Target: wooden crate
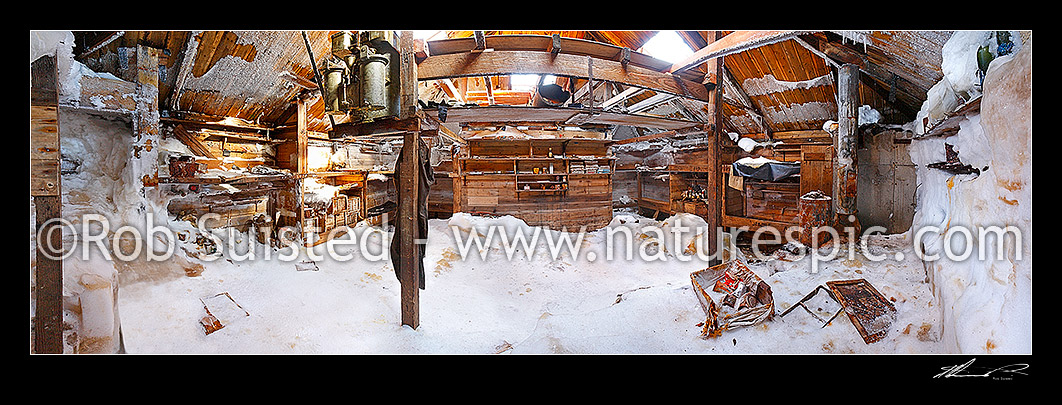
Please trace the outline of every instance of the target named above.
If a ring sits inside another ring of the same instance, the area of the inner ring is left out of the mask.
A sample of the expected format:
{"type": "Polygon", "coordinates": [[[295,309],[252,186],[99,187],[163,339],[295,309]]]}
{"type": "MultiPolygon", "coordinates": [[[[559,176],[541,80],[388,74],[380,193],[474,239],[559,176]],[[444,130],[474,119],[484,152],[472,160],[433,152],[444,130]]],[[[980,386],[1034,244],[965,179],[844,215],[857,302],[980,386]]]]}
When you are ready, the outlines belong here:
{"type": "Polygon", "coordinates": [[[800,183],[762,182],[745,182],[745,205],[746,217],[764,219],[781,222],[796,223],[799,212],[800,183]]]}
{"type": "Polygon", "coordinates": [[[303,219],[303,233],[312,233],[321,232],[321,223],[318,217],[309,217],[303,219]]]}
{"type": "Polygon", "coordinates": [[[329,208],[331,214],[343,213],[346,209],[347,198],[345,195],[341,195],[332,198],[331,204],[329,208]]]}
{"type": "Polygon", "coordinates": [[[688,213],[693,214],[699,216],[703,218],[707,218],[708,212],[706,203],[697,201],[681,201],[682,211],[688,213]]]}
{"type": "Polygon", "coordinates": [[[356,196],[347,196],[346,203],[345,202],[347,212],[354,212],[361,213],[361,201],[360,197],[356,196]]]}

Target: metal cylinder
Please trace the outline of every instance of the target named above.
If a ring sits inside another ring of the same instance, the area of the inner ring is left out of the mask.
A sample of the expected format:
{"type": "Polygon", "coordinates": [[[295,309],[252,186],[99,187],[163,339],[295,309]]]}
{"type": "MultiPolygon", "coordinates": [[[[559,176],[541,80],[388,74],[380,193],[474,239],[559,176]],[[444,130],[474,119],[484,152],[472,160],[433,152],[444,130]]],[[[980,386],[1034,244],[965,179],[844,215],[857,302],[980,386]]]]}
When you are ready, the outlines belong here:
{"type": "Polygon", "coordinates": [[[361,98],[359,107],[369,110],[378,110],[387,108],[388,104],[388,93],[387,89],[390,73],[389,65],[390,59],[389,54],[371,54],[359,60],[361,98]]]}
{"type": "Polygon", "coordinates": [[[334,56],[342,58],[351,54],[351,48],[353,44],[353,39],[354,37],[352,33],[348,31],[341,31],[331,35],[331,42],[332,44],[331,51],[334,56]]]}
{"type": "Polygon", "coordinates": [[[341,103],[345,98],[345,90],[343,85],[344,69],[342,65],[329,62],[325,71],[323,96],[324,100],[326,113],[335,114],[341,113],[344,109],[341,103]]]}
{"type": "Polygon", "coordinates": [[[832,198],[817,190],[807,193],[799,198],[799,211],[798,218],[801,231],[799,238],[799,242],[804,245],[816,249],[830,241],[831,235],[825,227],[831,226],[833,218],[831,211],[832,198]]]}
{"type": "Polygon", "coordinates": [[[553,107],[560,106],[570,98],[571,94],[563,89],[561,86],[554,84],[546,84],[538,87],[533,100],[533,105],[536,107],[553,107]]]}
{"type": "Polygon", "coordinates": [[[346,104],[343,109],[348,110],[357,107],[358,100],[360,100],[359,91],[359,79],[357,75],[357,69],[356,54],[353,53],[345,58],[344,59],[344,63],[350,68],[349,72],[352,74],[347,75],[345,85],[345,98],[346,104]]]}

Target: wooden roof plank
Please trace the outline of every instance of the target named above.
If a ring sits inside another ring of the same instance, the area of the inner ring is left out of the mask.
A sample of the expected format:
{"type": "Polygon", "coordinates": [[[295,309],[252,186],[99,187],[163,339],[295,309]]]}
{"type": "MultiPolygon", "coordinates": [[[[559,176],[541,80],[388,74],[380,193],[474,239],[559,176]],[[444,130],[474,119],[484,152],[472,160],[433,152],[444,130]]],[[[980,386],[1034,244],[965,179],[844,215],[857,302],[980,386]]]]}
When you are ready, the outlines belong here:
{"type": "Polygon", "coordinates": [[[685,71],[709,60],[785,40],[803,33],[799,31],[779,30],[765,30],[763,31],[735,31],[710,44],[698,50],[692,55],[683,60],[672,65],[668,72],[674,73],[685,71]]]}

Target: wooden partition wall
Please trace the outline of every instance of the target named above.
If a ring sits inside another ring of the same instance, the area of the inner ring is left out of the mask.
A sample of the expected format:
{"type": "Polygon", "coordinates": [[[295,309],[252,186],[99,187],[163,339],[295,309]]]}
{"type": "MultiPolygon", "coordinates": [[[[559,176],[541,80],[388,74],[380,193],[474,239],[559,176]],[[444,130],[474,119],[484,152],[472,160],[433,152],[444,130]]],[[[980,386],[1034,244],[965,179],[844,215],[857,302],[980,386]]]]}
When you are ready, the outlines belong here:
{"type": "Polygon", "coordinates": [[[454,211],[490,215],[513,215],[534,226],[547,226],[554,229],[566,228],[572,230],[585,226],[590,230],[604,227],[612,220],[612,183],[611,176],[614,171],[614,159],[608,156],[609,140],[593,139],[486,139],[468,139],[468,146],[456,161],[457,177],[453,179],[454,211]]]}

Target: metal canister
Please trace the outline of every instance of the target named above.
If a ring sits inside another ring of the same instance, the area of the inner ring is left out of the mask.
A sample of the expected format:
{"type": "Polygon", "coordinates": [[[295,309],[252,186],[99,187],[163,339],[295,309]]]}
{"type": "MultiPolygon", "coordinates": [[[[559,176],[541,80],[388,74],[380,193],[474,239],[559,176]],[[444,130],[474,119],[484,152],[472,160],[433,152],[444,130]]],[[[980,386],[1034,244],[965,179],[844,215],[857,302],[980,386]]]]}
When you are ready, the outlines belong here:
{"type": "Polygon", "coordinates": [[[345,108],[346,91],[344,87],[344,78],[345,66],[330,59],[326,64],[324,89],[323,94],[326,113],[335,114],[342,113],[345,108]]]}
{"type": "Polygon", "coordinates": [[[388,93],[387,89],[390,73],[389,65],[390,59],[390,54],[372,54],[359,59],[361,99],[359,107],[369,110],[378,110],[387,108],[388,104],[388,93]]]}
{"type": "Polygon", "coordinates": [[[351,50],[353,45],[353,34],[349,31],[341,31],[331,35],[331,51],[334,56],[343,58],[351,54],[351,50]]]}

